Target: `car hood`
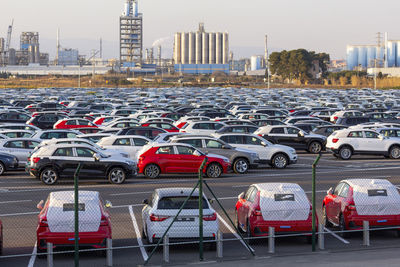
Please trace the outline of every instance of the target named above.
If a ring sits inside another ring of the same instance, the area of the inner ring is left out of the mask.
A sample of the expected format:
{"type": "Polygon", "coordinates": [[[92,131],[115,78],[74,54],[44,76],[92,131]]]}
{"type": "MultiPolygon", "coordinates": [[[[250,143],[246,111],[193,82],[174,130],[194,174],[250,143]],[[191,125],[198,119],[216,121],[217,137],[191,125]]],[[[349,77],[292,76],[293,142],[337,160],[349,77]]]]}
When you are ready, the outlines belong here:
{"type": "Polygon", "coordinates": [[[249,153],[253,153],[253,154],[257,152],[247,149],[235,147],[235,150],[241,152],[249,153]]]}
{"type": "Polygon", "coordinates": [[[284,145],[274,144],[270,147],[276,148],[282,150],[292,150],[292,149],[294,150],[292,147],[284,145]]]}
{"type": "Polygon", "coordinates": [[[328,138],[322,135],[311,133],[308,134],[304,136],[310,138],[318,138],[326,140],[328,138]]]}
{"type": "Polygon", "coordinates": [[[211,157],[223,159],[230,160],[228,158],[217,154],[213,154],[209,153],[208,155],[207,153],[207,157],[211,157]]]}

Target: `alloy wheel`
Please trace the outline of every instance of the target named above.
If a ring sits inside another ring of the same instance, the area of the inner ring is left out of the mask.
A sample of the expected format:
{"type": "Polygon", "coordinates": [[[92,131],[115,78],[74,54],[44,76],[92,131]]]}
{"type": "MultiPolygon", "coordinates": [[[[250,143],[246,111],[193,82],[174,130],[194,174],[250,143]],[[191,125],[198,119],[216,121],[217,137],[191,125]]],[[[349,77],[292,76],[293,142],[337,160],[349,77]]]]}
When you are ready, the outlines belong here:
{"type": "Polygon", "coordinates": [[[153,165],[148,165],[145,170],[145,176],[151,178],[157,178],[159,176],[160,172],[159,168],[156,165],[152,164],[153,165]]]}
{"type": "Polygon", "coordinates": [[[280,154],[276,156],[275,155],[273,162],[274,167],[280,169],[285,168],[287,165],[287,159],[284,155],[280,154]]]}
{"type": "Polygon", "coordinates": [[[54,170],[50,169],[45,169],[42,174],[41,179],[44,183],[49,185],[54,184],[57,180],[57,174],[54,170]]]}
{"type": "Polygon", "coordinates": [[[115,184],[119,184],[124,182],[125,180],[125,174],[123,170],[119,168],[115,168],[117,169],[113,169],[110,173],[110,182],[115,184]]]}
{"type": "Polygon", "coordinates": [[[211,164],[208,168],[207,173],[208,177],[213,178],[218,178],[221,174],[222,172],[221,167],[216,164],[211,164]]]}
{"type": "Polygon", "coordinates": [[[390,157],[393,159],[399,159],[400,157],[400,148],[398,147],[393,147],[390,151],[390,157]]]}
{"type": "Polygon", "coordinates": [[[241,174],[246,172],[248,170],[249,166],[246,160],[244,159],[238,159],[237,161],[236,159],[235,166],[235,170],[237,173],[241,173],[241,174]]]}
{"type": "Polygon", "coordinates": [[[313,142],[310,145],[310,149],[309,147],[310,152],[311,152],[315,154],[316,154],[320,152],[322,148],[321,144],[317,142],[313,142]]]}

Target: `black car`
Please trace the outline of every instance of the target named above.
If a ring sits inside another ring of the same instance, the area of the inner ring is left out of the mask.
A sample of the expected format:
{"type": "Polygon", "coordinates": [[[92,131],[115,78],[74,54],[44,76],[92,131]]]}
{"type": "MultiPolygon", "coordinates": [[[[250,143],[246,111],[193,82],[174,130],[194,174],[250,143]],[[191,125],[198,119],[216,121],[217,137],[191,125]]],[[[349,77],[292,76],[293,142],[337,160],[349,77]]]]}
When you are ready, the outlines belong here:
{"type": "Polygon", "coordinates": [[[364,123],[375,122],[380,122],[382,121],[369,117],[342,117],[337,119],[336,124],[338,124],[346,126],[352,126],[364,123]]]}
{"type": "Polygon", "coordinates": [[[18,168],[19,163],[18,158],[10,154],[4,153],[0,153],[0,175],[2,175],[7,171],[13,170],[17,170],[18,168]]]}
{"type": "Polygon", "coordinates": [[[314,123],[296,123],[295,126],[301,129],[307,133],[314,132],[314,130],[318,125],[314,123]]]}
{"type": "Polygon", "coordinates": [[[34,117],[33,117],[27,121],[27,124],[33,125],[41,129],[53,129],[53,125],[59,120],[63,119],[68,118],[68,116],[63,114],[55,114],[49,113],[45,113],[43,114],[38,115],[34,117]]]}
{"type": "Polygon", "coordinates": [[[124,182],[126,178],[136,176],[137,172],[137,166],[136,162],[130,159],[112,155],[108,156],[90,146],[74,144],[57,144],[59,145],[45,146],[31,155],[25,170],[30,174],[41,180],[44,184],[51,185],[57,183],[60,178],[69,178],[73,177],[79,163],[83,164],[79,174],[79,178],[98,178],[102,177],[107,178],[110,183],[115,184],[120,184],[124,182]]]}
{"type": "Polygon", "coordinates": [[[313,132],[316,134],[322,135],[327,137],[329,136],[335,131],[348,128],[347,126],[339,125],[327,125],[323,126],[319,126],[315,128],[313,132]]]}
{"type": "Polygon", "coordinates": [[[144,136],[152,140],[157,136],[162,133],[167,133],[167,131],[163,129],[154,127],[130,127],[122,129],[115,134],[117,135],[137,135],[144,136]]]}
{"type": "Polygon", "coordinates": [[[228,125],[230,126],[225,126],[215,132],[219,134],[228,133],[251,133],[255,132],[258,128],[257,126],[245,125],[228,125]]]}
{"type": "Polygon", "coordinates": [[[28,115],[24,113],[15,111],[7,110],[9,111],[1,111],[0,114],[0,123],[24,123],[28,121],[31,117],[28,115]]]}
{"type": "Polygon", "coordinates": [[[254,120],[251,122],[260,127],[262,126],[273,125],[287,125],[281,121],[277,119],[262,119],[258,120],[254,120]]]}

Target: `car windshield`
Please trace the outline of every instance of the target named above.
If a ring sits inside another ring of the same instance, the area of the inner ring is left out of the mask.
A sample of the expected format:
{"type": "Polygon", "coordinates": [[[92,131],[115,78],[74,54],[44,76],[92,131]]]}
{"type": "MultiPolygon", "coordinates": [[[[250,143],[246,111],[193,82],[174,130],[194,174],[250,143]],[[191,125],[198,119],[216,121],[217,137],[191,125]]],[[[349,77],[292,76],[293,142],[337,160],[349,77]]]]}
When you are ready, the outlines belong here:
{"type": "MultiPolygon", "coordinates": [[[[157,208],[161,210],[174,209],[180,209],[187,197],[188,196],[171,196],[169,197],[164,197],[159,200],[157,208]]],[[[198,209],[199,207],[199,198],[197,197],[190,197],[183,208],[184,209],[198,209]]],[[[203,198],[203,209],[209,209],[207,201],[203,198]]]]}

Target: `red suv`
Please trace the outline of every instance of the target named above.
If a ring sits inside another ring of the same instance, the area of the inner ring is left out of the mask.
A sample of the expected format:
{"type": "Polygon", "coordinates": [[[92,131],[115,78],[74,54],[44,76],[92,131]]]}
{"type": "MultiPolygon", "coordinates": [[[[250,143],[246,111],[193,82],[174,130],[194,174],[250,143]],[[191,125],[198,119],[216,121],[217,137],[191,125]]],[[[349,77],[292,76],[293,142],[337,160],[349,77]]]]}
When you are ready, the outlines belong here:
{"type": "MultiPolygon", "coordinates": [[[[386,179],[350,179],[346,180],[342,180],[334,189],[330,187],[323,201],[323,222],[326,227],[338,226],[341,231],[363,229],[363,221],[369,221],[370,227],[399,226],[397,233],[400,238],[400,195],[398,189],[386,179]]],[[[341,234],[347,236],[348,233],[341,234]]]]}
{"type": "MultiPolygon", "coordinates": [[[[268,236],[269,227],[274,227],[277,234],[298,233],[307,233],[307,242],[311,242],[312,222],[312,207],[303,189],[298,184],[290,183],[262,183],[251,185],[246,192],[241,193],[238,197],[235,210],[236,216],[237,227],[240,232],[245,233],[247,237],[268,236]]],[[[249,239],[250,243],[253,240],[249,239]]]]}
{"type": "MultiPolygon", "coordinates": [[[[182,144],[171,144],[168,143],[164,144],[156,144],[144,146],[142,151],[138,153],[139,157],[138,162],[138,166],[139,172],[150,178],[157,178],[160,174],[171,173],[197,173],[200,166],[206,156],[206,155],[190,145],[182,144]]],[[[205,168],[205,174],[211,178],[219,178],[223,173],[227,173],[230,168],[230,163],[228,158],[222,156],[211,154],[207,154],[208,161],[205,168]]]]}
{"type": "Polygon", "coordinates": [[[88,128],[93,127],[91,128],[95,128],[99,127],[90,121],[85,119],[74,119],[68,118],[70,119],[64,119],[60,120],[54,124],[53,128],[56,129],[71,129],[84,128],[88,128]]]}

